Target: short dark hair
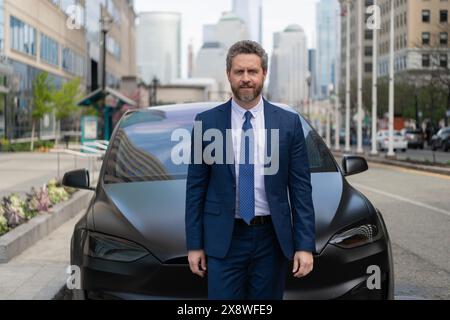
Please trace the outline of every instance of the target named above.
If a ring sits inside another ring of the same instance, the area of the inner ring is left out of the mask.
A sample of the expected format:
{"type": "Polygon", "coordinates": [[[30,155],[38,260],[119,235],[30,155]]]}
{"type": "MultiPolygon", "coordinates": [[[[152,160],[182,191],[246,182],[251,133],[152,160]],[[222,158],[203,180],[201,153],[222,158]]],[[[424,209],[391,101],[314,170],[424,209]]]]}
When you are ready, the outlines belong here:
{"type": "Polygon", "coordinates": [[[262,46],[258,43],[254,41],[248,40],[244,40],[235,43],[228,51],[226,63],[227,63],[227,72],[231,71],[232,64],[232,60],[239,54],[254,54],[261,58],[261,63],[263,71],[267,73],[268,67],[268,56],[266,52],[262,46]]]}

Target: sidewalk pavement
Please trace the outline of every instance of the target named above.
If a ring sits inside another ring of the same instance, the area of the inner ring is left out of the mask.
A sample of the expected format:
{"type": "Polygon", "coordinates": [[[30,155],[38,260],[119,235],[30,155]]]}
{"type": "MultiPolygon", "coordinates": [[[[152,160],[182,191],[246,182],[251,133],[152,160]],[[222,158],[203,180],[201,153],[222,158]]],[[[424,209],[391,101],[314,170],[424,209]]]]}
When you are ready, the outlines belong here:
{"type": "Polygon", "coordinates": [[[84,213],[84,210],[74,218],[64,224],[52,233],[40,241],[6,264],[0,264],[0,300],[49,300],[54,298],[61,290],[64,287],[69,276],[66,272],[66,270],[70,263],[70,242],[73,229],[75,225],[84,213]]]}
{"type": "MultiPolygon", "coordinates": [[[[31,187],[39,187],[53,179],[58,177],[58,158],[57,154],[51,153],[41,153],[37,152],[31,153],[4,153],[0,152],[0,199],[12,193],[16,193],[24,197],[26,193],[30,192],[31,187]]],[[[59,177],[62,178],[65,172],[77,169],[86,168],[94,168],[96,175],[101,168],[101,161],[92,161],[95,165],[90,164],[88,159],[65,154],[60,154],[60,161],[59,177]]]]}

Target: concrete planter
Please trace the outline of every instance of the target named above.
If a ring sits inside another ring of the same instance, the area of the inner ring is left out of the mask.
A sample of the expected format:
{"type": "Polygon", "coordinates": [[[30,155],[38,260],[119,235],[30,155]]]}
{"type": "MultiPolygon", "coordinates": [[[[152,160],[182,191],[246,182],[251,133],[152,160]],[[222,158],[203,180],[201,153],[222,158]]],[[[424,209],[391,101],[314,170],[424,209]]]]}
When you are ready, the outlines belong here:
{"type": "Polygon", "coordinates": [[[94,193],[86,190],[75,192],[68,201],[58,204],[50,209],[50,213],[39,215],[27,222],[10,231],[4,235],[0,237],[0,263],[6,263],[36,243],[36,242],[45,237],[64,223],[77,215],[81,211],[87,207],[94,193]]]}

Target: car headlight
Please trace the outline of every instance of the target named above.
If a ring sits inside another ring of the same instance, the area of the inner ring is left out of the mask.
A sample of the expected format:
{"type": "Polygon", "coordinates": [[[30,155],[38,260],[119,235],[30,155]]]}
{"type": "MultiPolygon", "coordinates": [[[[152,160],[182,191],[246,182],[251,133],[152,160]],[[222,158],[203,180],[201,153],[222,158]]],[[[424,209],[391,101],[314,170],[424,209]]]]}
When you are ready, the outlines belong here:
{"type": "Polygon", "coordinates": [[[358,227],[353,228],[343,232],[335,235],[330,242],[332,244],[338,246],[342,248],[352,248],[365,245],[373,242],[381,238],[381,233],[375,225],[370,224],[366,224],[358,227]]]}
{"type": "Polygon", "coordinates": [[[93,233],[89,232],[84,247],[84,254],[94,258],[96,258],[120,262],[133,262],[146,256],[150,253],[146,249],[130,241],[105,235],[97,233],[93,233]]]}

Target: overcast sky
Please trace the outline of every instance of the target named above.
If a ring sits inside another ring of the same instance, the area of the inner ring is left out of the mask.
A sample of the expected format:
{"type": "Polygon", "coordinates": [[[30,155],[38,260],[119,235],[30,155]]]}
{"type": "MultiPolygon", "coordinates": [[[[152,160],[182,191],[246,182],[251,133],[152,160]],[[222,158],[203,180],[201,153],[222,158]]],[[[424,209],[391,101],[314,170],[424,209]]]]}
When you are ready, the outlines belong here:
{"type": "MultiPolygon", "coordinates": [[[[205,24],[213,24],[217,23],[221,16],[222,11],[232,11],[232,0],[135,0],[135,7],[137,13],[144,11],[173,11],[182,13],[182,53],[183,67],[182,74],[184,78],[187,73],[186,68],[187,46],[191,40],[196,54],[202,43],[202,26],[205,24]]],[[[263,0],[263,44],[268,53],[272,52],[273,33],[281,31],[289,25],[295,23],[303,27],[307,36],[309,47],[315,47],[315,4],[318,0],[263,0]]]]}

